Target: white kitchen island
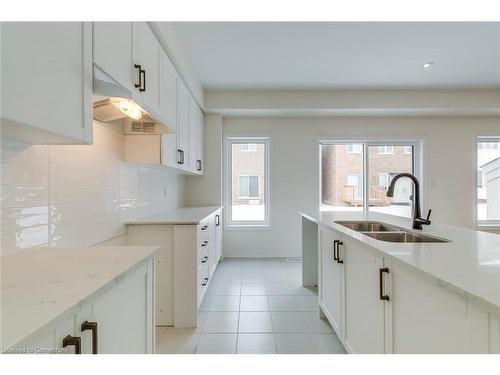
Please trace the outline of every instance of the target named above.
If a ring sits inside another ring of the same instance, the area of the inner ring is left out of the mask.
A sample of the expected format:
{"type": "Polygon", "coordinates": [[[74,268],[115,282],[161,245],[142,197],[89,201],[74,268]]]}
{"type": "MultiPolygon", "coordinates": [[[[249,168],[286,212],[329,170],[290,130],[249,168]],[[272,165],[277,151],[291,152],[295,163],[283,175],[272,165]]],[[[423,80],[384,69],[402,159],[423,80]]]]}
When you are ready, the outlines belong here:
{"type": "Polygon", "coordinates": [[[418,232],[447,240],[442,243],[400,243],[380,241],[341,225],[337,221],[379,221],[401,227],[411,231],[411,222],[407,219],[381,214],[371,214],[366,217],[359,213],[321,212],[316,218],[318,225],[318,270],[320,309],[332,325],[347,350],[352,353],[500,353],[500,236],[462,228],[433,224],[418,232]]]}
{"type": "Polygon", "coordinates": [[[64,247],[34,248],[1,256],[1,339],[0,346],[4,353],[154,353],[154,257],[159,247],[122,246],[118,247],[64,247]]]}

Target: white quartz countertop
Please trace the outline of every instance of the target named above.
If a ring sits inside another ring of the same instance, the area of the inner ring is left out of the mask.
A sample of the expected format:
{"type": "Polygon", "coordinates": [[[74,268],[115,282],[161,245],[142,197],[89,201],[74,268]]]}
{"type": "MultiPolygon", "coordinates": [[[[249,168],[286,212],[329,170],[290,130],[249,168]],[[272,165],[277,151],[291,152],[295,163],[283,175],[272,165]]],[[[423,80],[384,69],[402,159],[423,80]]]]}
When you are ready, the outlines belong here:
{"type": "Polygon", "coordinates": [[[411,220],[389,215],[371,213],[365,218],[361,212],[335,212],[323,211],[318,214],[301,213],[301,215],[321,225],[335,229],[379,251],[382,255],[391,257],[415,268],[429,275],[453,286],[491,305],[500,312],[500,235],[451,226],[434,224],[424,227],[422,231],[411,230],[411,220]],[[361,220],[380,221],[398,226],[413,231],[445,239],[451,241],[446,243],[394,243],[381,241],[367,236],[336,223],[341,220],[361,220]]]}
{"type": "Polygon", "coordinates": [[[159,248],[152,246],[143,247],[133,246],[119,246],[115,247],[55,247],[35,248],[5,255],[0,257],[1,267],[1,337],[0,348],[7,348],[11,347],[41,328],[49,324],[62,315],[74,309],[82,302],[95,295],[144,260],[154,256],[159,248]]]}
{"type": "Polygon", "coordinates": [[[221,208],[221,206],[212,206],[208,207],[189,207],[172,210],[150,216],[129,219],[124,221],[127,224],[155,224],[178,225],[197,225],[203,220],[211,215],[221,208]]]}

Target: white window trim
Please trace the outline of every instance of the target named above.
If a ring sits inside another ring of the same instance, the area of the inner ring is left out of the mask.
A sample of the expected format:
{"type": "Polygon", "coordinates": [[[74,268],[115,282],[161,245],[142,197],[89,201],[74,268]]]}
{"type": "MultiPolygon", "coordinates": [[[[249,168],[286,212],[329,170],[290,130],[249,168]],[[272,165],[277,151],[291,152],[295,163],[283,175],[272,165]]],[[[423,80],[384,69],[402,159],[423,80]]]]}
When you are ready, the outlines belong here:
{"type": "Polygon", "coordinates": [[[224,201],[226,212],[224,223],[224,229],[229,230],[266,229],[270,229],[271,225],[270,209],[271,195],[270,185],[271,177],[271,138],[267,136],[255,136],[251,135],[247,136],[243,135],[225,134],[223,145],[224,150],[223,165],[224,169],[223,173],[224,185],[223,189],[224,193],[224,201]],[[231,153],[233,144],[240,144],[243,143],[263,143],[265,148],[264,169],[264,191],[265,221],[233,221],[232,218],[232,155],[231,153]]]}
{"type": "MultiPolygon", "coordinates": [[[[363,163],[365,176],[369,177],[369,166],[368,162],[369,156],[367,150],[369,146],[382,146],[389,145],[396,146],[409,145],[413,146],[413,173],[420,182],[420,202],[422,212],[427,212],[427,192],[424,171],[424,166],[425,148],[424,139],[420,137],[410,138],[386,138],[382,137],[372,138],[354,138],[348,137],[325,138],[317,138],[318,144],[317,154],[319,158],[317,179],[319,186],[317,190],[319,194],[317,198],[318,202],[318,207],[321,207],[321,198],[322,194],[321,189],[321,145],[337,144],[342,145],[349,143],[356,143],[363,144],[363,163]]],[[[368,195],[369,193],[369,178],[364,178],[363,195],[363,212],[365,216],[369,213],[368,195]]]]}
{"type": "Polygon", "coordinates": [[[478,188],[477,184],[478,178],[478,166],[477,168],[478,160],[478,151],[479,143],[490,142],[500,142],[500,136],[496,136],[476,135],[474,141],[475,150],[474,155],[474,200],[473,204],[474,210],[474,217],[475,227],[482,230],[489,230],[487,229],[497,230],[500,226],[500,220],[479,220],[478,215],[478,188]]]}
{"type": "Polygon", "coordinates": [[[258,195],[254,197],[250,196],[243,196],[239,195],[240,191],[240,177],[257,177],[258,184],[258,188],[260,188],[260,184],[259,177],[258,175],[238,175],[238,199],[257,199],[261,196],[258,194],[258,195]]]}

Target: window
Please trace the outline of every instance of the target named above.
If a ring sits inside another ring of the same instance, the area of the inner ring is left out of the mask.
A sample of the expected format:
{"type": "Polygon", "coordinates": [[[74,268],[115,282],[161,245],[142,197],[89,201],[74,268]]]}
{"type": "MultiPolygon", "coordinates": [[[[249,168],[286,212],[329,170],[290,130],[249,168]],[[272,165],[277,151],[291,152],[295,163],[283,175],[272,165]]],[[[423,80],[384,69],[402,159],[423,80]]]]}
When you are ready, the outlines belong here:
{"type": "Polygon", "coordinates": [[[378,176],[378,185],[381,187],[385,187],[386,189],[389,185],[389,174],[387,173],[379,173],[378,176]]]}
{"type": "Polygon", "coordinates": [[[421,141],[364,141],[357,143],[352,143],[337,141],[325,141],[320,144],[321,154],[321,176],[320,209],[335,211],[372,211],[406,217],[411,217],[412,210],[413,184],[410,180],[405,178],[398,181],[394,191],[394,197],[390,198],[386,196],[387,189],[393,177],[400,173],[411,173],[421,179],[420,160],[421,141]],[[353,156],[349,150],[360,150],[359,154],[353,156]]]}
{"type": "Polygon", "coordinates": [[[358,144],[347,144],[347,152],[350,153],[354,153],[358,154],[362,152],[362,145],[358,144]]]}
{"type": "Polygon", "coordinates": [[[257,144],[241,144],[240,147],[241,147],[241,151],[246,152],[257,152],[257,144]]]}
{"type": "Polygon", "coordinates": [[[477,143],[477,221],[478,225],[500,225],[500,137],[479,137],[477,143]]]}
{"type": "Polygon", "coordinates": [[[269,148],[270,140],[266,138],[226,137],[225,142],[225,190],[225,204],[227,208],[226,227],[261,226],[269,226],[269,148]]]}
{"type": "Polygon", "coordinates": [[[393,154],[393,146],[391,145],[389,146],[378,146],[378,153],[381,154],[393,154]]]}
{"type": "Polygon", "coordinates": [[[239,198],[259,198],[259,176],[239,176],[238,187],[239,194],[239,198]]]}

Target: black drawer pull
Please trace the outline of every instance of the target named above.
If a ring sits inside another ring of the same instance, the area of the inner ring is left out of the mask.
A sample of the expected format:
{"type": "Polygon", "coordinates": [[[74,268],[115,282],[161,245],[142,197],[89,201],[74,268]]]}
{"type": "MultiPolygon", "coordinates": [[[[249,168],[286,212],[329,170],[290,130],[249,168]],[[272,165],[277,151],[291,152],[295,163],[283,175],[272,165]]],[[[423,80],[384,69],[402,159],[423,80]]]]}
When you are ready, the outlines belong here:
{"type": "Polygon", "coordinates": [[[209,241],[205,241],[200,245],[203,247],[207,246],[208,242],[209,241]]]}
{"type": "Polygon", "coordinates": [[[63,347],[72,346],[76,347],[75,348],[75,354],[81,354],[81,339],[82,338],[69,335],[67,335],[63,340],[63,347]]]}
{"type": "Polygon", "coordinates": [[[388,273],[390,272],[388,268],[386,267],[384,268],[380,268],[379,271],[379,284],[380,300],[387,301],[391,300],[390,299],[388,295],[384,295],[384,290],[383,273],[388,273]]]}
{"type": "Polygon", "coordinates": [[[206,286],[208,282],[209,278],[205,277],[204,279],[204,283],[200,284],[203,286],[206,286]]]}
{"type": "Polygon", "coordinates": [[[140,92],[143,84],[142,79],[142,69],[141,65],[137,64],[134,64],[134,68],[137,69],[138,69],[138,75],[139,83],[135,83],[134,85],[137,89],[138,87],[140,92]]]}
{"type": "Polygon", "coordinates": [[[207,262],[209,257],[207,256],[205,256],[202,261],[202,263],[206,263],[207,262]]]}
{"type": "Polygon", "coordinates": [[[201,227],[201,230],[206,230],[208,227],[208,225],[204,225],[206,226],[201,227]]]}
{"type": "Polygon", "coordinates": [[[340,256],[340,246],[343,246],[343,242],[341,241],[340,240],[337,244],[337,263],[342,264],[344,263],[340,256]]]}
{"type": "Polygon", "coordinates": [[[219,226],[220,224],[220,215],[217,215],[215,216],[216,226],[219,226]]]}
{"type": "Polygon", "coordinates": [[[333,256],[335,261],[338,261],[337,254],[337,246],[340,241],[338,240],[334,240],[333,247],[333,256]]]}
{"type": "Polygon", "coordinates": [[[98,354],[98,337],[97,326],[98,328],[97,322],[92,322],[86,321],[81,324],[81,331],[91,330],[92,336],[92,354],[98,354]]]}

